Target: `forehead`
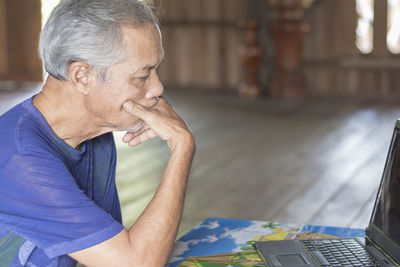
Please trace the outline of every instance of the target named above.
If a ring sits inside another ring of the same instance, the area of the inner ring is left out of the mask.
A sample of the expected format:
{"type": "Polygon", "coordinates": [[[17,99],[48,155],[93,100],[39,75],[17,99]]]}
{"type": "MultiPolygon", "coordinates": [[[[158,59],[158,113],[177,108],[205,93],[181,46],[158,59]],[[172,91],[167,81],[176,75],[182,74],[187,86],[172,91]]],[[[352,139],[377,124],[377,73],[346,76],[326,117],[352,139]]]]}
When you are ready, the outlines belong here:
{"type": "Polygon", "coordinates": [[[127,60],[135,60],[139,65],[145,64],[149,64],[153,65],[157,64],[157,62],[162,60],[164,53],[162,46],[161,35],[160,31],[158,27],[154,25],[145,25],[147,26],[131,27],[122,26],[121,29],[123,39],[123,43],[126,57],[127,60]]]}

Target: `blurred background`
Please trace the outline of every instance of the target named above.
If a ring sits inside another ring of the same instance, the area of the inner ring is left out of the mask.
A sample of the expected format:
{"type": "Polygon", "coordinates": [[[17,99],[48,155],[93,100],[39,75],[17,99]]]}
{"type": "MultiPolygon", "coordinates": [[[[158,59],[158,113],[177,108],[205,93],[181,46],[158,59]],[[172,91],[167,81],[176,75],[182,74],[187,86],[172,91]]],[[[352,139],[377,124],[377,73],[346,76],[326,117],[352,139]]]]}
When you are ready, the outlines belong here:
{"type": "MultiPolygon", "coordinates": [[[[400,0],[155,0],[150,2],[160,21],[166,58],[158,72],[166,90],[166,97],[189,124],[197,139],[197,151],[192,170],[180,235],[186,232],[207,216],[358,227],[365,227],[368,222],[395,121],[399,115],[400,77],[400,0]]],[[[39,90],[45,76],[37,51],[38,37],[42,26],[58,0],[0,0],[0,114],[39,90]]],[[[169,155],[168,149],[162,141],[155,139],[134,149],[126,147],[121,141],[122,133],[114,133],[118,151],[117,179],[125,226],[131,225],[151,198],[158,184],[169,155]]]]}

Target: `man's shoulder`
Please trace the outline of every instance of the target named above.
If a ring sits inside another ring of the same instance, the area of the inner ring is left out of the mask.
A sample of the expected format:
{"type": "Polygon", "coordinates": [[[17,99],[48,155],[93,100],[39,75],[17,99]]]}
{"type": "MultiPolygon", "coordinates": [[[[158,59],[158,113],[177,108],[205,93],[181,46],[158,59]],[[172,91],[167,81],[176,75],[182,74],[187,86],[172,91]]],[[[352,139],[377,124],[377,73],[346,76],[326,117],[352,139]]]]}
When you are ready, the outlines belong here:
{"type": "Polygon", "coordinates": [[[23,118],[25,114],[21,103],[8,111],[0,117],[0,141],[1,147],[6,148],[6,147],[10,148],[17,145],[17,136],[20,134],[18,125],[20,125],[23,118]]]}
{"type": "MultiPolygon", "coordinates": [[[[37,120],[24,106],[28,100],[15,106],[0,117],[0,146],[3,150],[9,152],[4,154],[9,155],[23,152],[24,150],[37,148],[40,149],[47,138],[40,124],[37,120]]],[[[1,162],[1,155],[0,160],[1,162]]]]}
{"type": "Polygon", "coordinates": [[[24,109],[23,108],[23,103],[25,102],[23,102],[19,104],[10,109],[0,116],[0,126],[1,126],[0,130],[0,134],[6,130],[8,130],[12,128],[17,124],[18,120],[21,116],[23,116],[24,109]]]}

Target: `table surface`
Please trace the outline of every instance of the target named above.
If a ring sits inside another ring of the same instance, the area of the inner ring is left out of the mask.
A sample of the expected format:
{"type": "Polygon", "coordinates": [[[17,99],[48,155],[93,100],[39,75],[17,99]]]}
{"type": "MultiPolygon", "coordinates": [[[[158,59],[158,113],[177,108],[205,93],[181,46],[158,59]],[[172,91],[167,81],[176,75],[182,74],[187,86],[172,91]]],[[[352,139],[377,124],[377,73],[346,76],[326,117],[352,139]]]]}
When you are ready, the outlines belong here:
{"type": "Polygon", "coordinates": [[[208,217],[176,242],[174,248],[167,265],[169,267],[194,267],[205,266],[209,267],[216,266],[235,266],[241,267],[264,266],[261,260],[252,245],[254,241],[261,241],[291,239],[320,238],[349,237],[362,237],[366,234],[364,229],[347,228],[283,223],[264,221],[256,221],[238,220],[213,217],[208,217]]]}

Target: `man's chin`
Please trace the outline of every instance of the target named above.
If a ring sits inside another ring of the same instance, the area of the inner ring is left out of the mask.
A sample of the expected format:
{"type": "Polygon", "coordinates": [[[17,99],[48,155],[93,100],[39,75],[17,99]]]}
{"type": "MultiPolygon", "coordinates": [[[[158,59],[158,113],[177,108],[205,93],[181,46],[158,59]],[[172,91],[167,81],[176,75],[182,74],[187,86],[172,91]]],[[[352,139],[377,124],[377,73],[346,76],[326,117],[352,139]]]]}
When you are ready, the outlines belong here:
{"type": "Polygon", "coordinates": [[[136,132],[140,131],[143,127],[145,123],[142,121],[140,122],[135,125],[131,127],[128,127],[126,131],[129,132],[136,132]]]}
{"type": "Polygon", "coordinates": [[[143,127],[145,123],[142,121],[141,121],[137,123],[132,126],[116,126],[114,127],[118,129],[117,130],[121,131],[132,132],[132,133],[140,131],[143,127]]]}

